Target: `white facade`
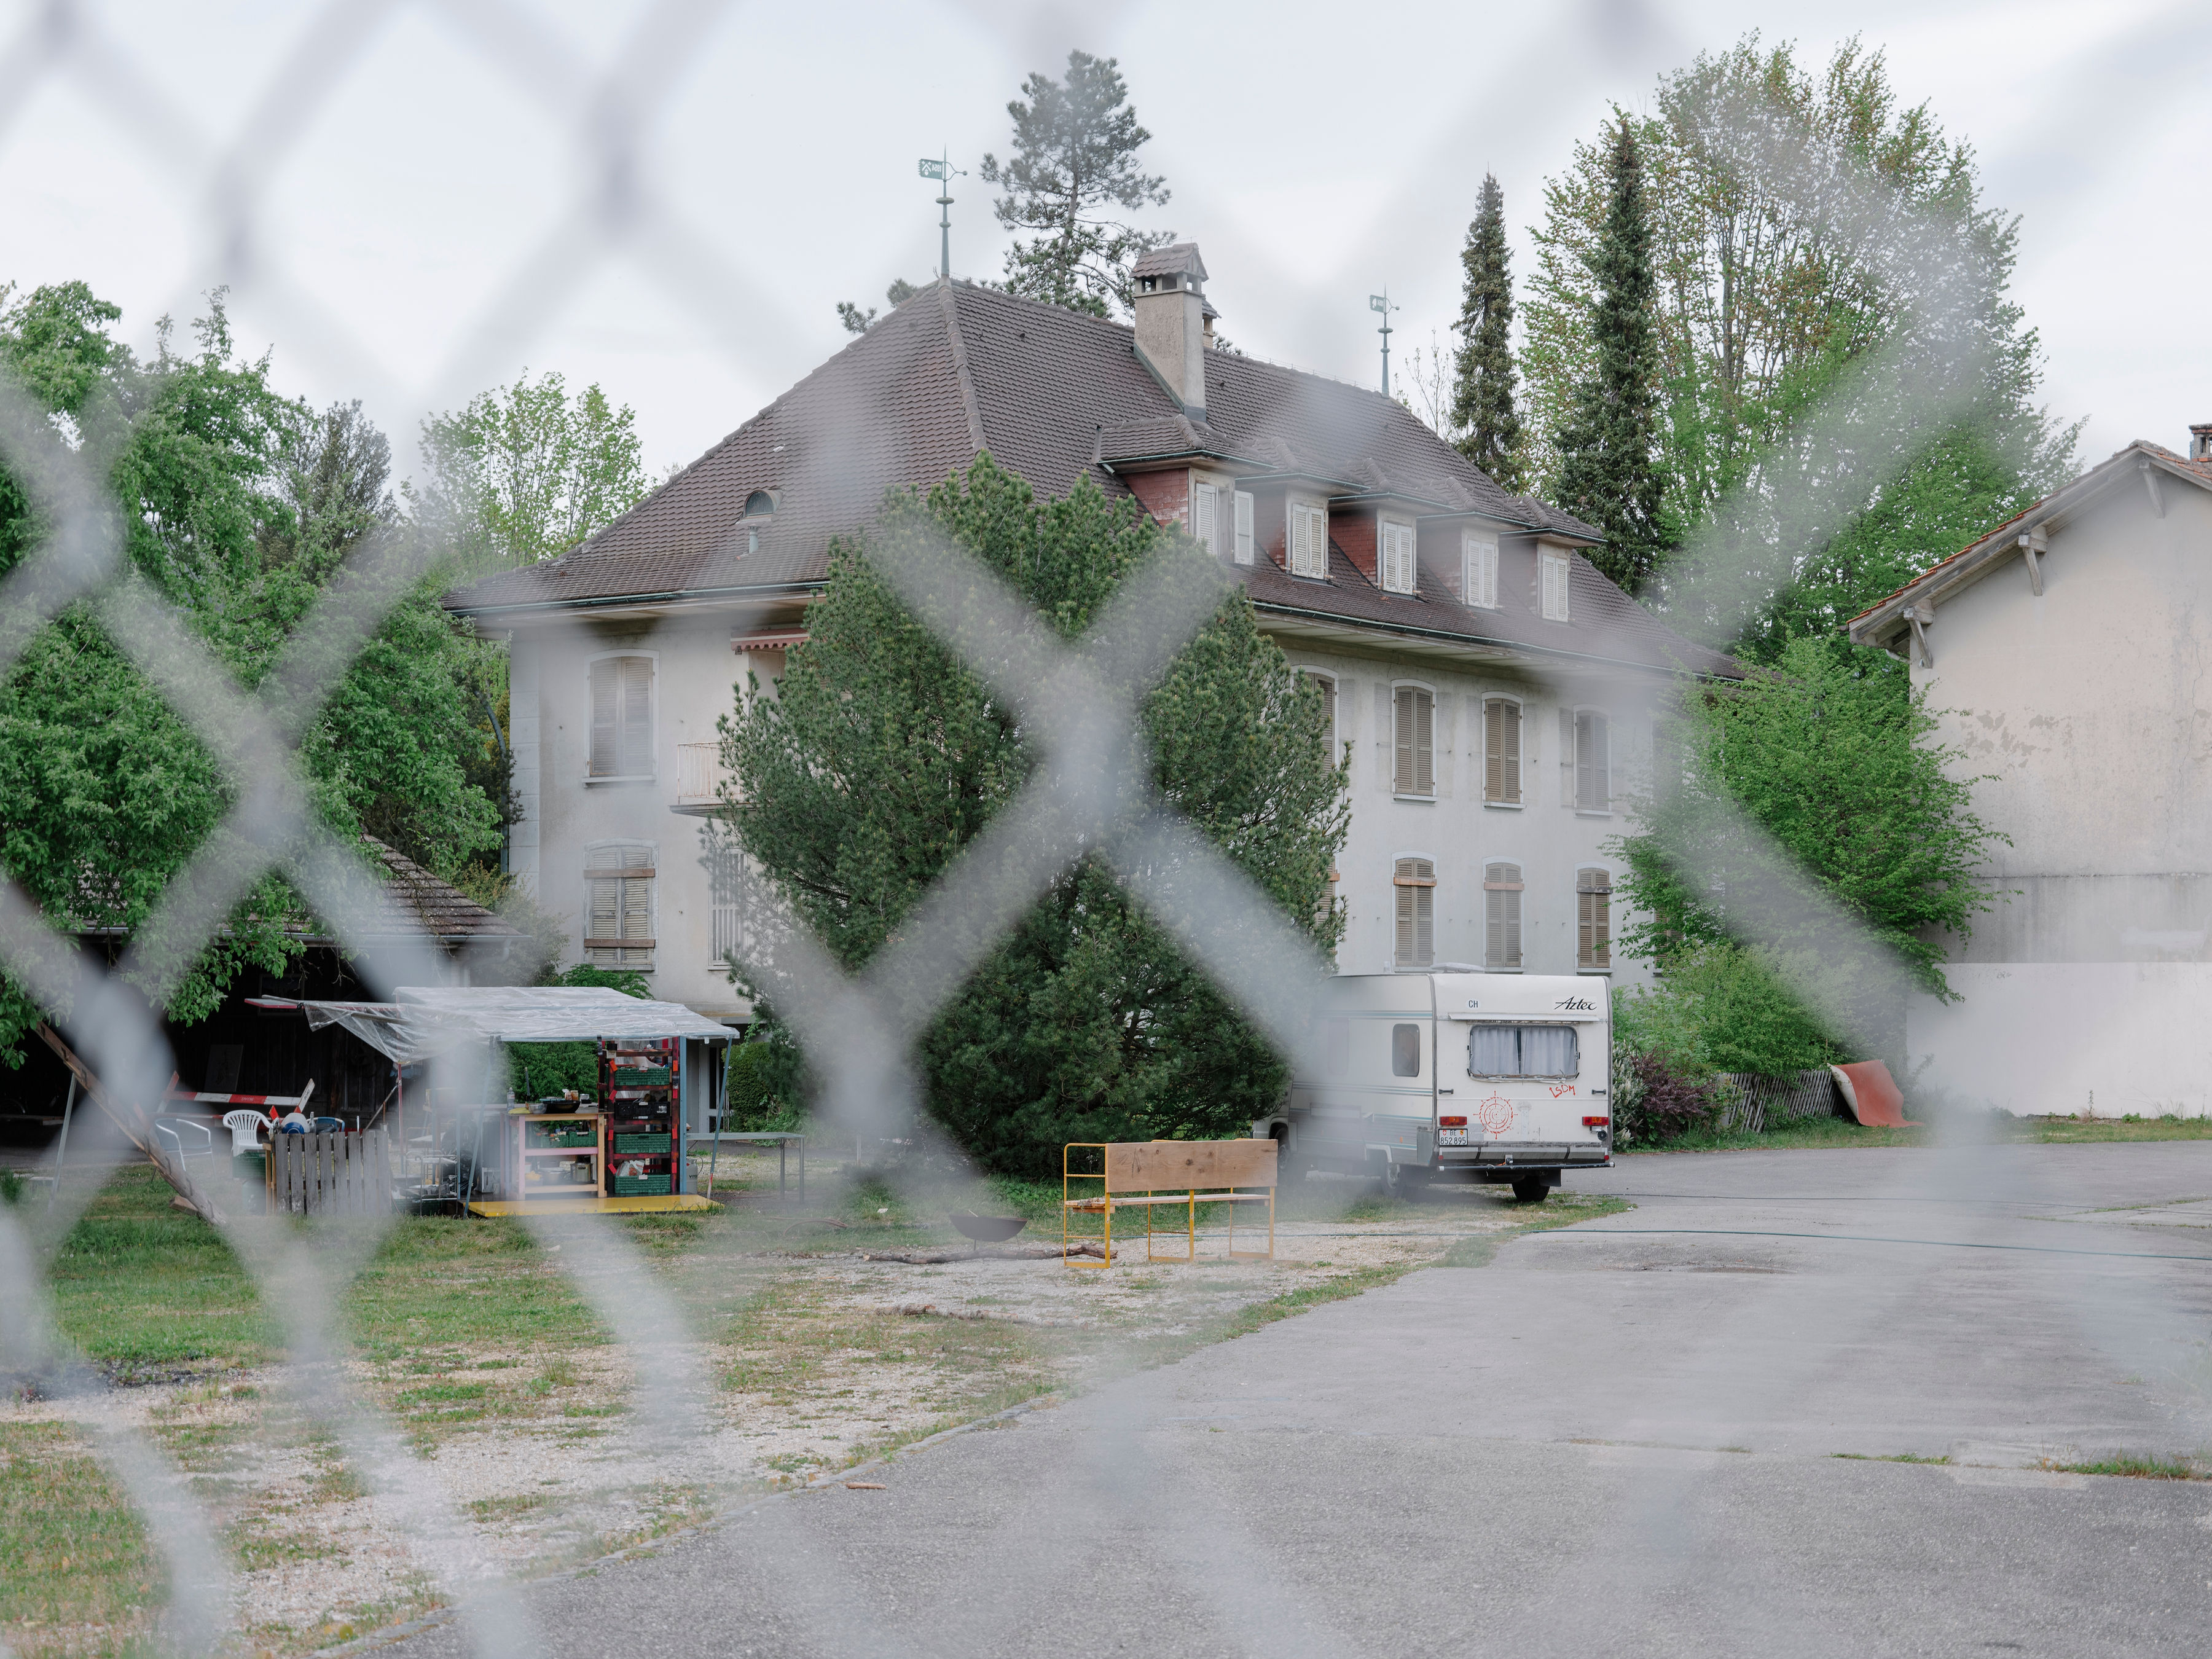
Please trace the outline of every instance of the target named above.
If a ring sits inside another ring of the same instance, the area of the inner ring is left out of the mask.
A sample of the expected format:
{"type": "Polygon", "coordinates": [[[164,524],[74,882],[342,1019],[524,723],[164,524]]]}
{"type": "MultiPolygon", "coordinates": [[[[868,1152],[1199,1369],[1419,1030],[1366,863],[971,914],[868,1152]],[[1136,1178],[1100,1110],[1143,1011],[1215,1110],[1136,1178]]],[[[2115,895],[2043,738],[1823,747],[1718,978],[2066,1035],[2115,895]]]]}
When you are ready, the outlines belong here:
{"type": "MultiPolygon", "coordinates": [[[[1545,668],[1522,656],[1485,662],[1460,649],[1399,650],[1277,635],[1294,667],[1329,680],[1335,695],[1337,753],[1350,755],[1351,827],[1336,866],[1346,926],[1338,959],[1343,972],[1424,970],[1439,965],[1640,979],[1643,969],[1606,945],[1625,919],[1609,888],[1621,866],[1607,842],[1626,830],[1626,805],[1648,764],[1652,705],[1667,677],[1545,668]],[[1507,701],[1520,717],[1517,800],[1488,799],[1484,704],[1507,701]],[[1429,698],[1426,790],[1398,788],[1400,692],[1429,698]],[[1421,902],[1422,890],[1401,887],[1402,860],[1427,865],[1425,954],[1401,952],[1401,902],[1421,902]],[[1501,960],[1491,941],[1492,910],[1517,910],[1517,960],[1501,960]],[[1569,766],[1577,729],[1589,749],[1602,718],[1603,765],[1569,766]],[[1518,889],[1485,884],[1487,872],[1508,866],[1518,889]]],[[[783,649],[734,649],[733,641],[779,636],[746,630],[723,611],[569,618],[516,632],[513,660],[514,746],[523,816],[513,836],[513,866],[538,902],[568,922],[570,946],[562,959],[640,968],[657,996],[722,1020],[750,1017],[720,963],[744,921],[733,905],[718,903],[702,858],[701,824],[721,779],[716,727],[750,672],[771,690],[782,672],[783,649]],[[624,657],[651,665],[650,767],[592,776],[592,665],[624,657]],[[593,883],[626,880],[645,917],[641,941],[616,949],[594,936],[593,883]]]]}
{"type": "Polygon", "coordinates": [[[1951,941],[1947,977],[1960,1002],[1917,998],[1908,1013],[1907,1044],[1922,1086],[1953,1101],[2022,1113],[2203,1114],[2212,1109],[2212,472],[2142,445],[2114,459],[1855,624],[1853,636],[1906,652],[1984,821],[2012,841],[1994,849],[1986,881],[2001,897],[1966,941],[1951,941]],[[1919,641],[1910,634],[1912,605],[1921,605],[1919,641]]]}

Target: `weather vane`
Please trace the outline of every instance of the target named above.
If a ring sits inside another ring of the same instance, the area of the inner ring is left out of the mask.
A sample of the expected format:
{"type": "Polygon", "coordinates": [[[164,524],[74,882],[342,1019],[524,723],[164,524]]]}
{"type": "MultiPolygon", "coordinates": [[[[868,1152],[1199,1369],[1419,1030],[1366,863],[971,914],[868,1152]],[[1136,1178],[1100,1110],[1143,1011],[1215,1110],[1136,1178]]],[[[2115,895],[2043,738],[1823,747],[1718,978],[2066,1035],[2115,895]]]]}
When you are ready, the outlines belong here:
{"type": "Polygon", "coordinates": [[[1387,289],[1381,295],[1370,295],[1370,310],[1381,314],[1382,319],[1379,331],[1382,337],[1382,392],[1387,397],[1389,393],[1389,336],[1393,331],[1389,321],[1389,313],[1399,308],[1389,302],[1387,289]]]}
{"type": "Polygon", "coordinates": [[[949,210],[953,200],[949,192],[951,178],[966,175],[964,170],[955,170],[949,166],[949,148],[945,156],[939,159],[922,158],[919,162],[919,176],[940,181],[943,191],[937,199],[941,210],[940,225],[941,242],[939,277],[948,278],[950,274],[949,240],[949,210]]]}

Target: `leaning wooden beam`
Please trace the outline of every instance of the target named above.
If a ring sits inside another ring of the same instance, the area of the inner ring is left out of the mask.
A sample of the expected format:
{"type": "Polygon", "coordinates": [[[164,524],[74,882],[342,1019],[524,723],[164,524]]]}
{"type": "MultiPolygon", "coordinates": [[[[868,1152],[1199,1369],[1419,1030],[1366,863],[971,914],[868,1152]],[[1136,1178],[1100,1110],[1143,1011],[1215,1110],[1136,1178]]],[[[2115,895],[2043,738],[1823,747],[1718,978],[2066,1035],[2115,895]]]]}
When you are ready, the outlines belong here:
{"type": "Polygon", "coordinates": [[[38,1029],[40,1037],[52,1048],[76,1080],[82,1092],[94,1101],[131,1144],[142,1152],[187,1206],[213,1224],[221,1226],[226,1219],[212,1199],[194,1182],[180,1160],[172,1161],[161,1147],[144,1114],[112,1101],[94,1073],[48,1023],[41,1022],[38,1029]]]}

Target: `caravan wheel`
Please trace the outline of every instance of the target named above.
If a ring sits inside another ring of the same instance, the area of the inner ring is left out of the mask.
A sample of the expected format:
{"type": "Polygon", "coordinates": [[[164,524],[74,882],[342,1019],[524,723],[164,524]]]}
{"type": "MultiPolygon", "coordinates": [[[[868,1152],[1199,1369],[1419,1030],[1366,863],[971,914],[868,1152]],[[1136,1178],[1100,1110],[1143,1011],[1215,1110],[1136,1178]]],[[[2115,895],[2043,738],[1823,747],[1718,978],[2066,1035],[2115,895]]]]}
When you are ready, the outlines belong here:
{"type": "Polygon", "coordinates": [[[1516,1200],[1521,1202],[1533,1204],[1545,1202],[1552,1188],[1551,1183],[1540,1175],[1516,1179],[1511,1185],[1516,1200]]]}

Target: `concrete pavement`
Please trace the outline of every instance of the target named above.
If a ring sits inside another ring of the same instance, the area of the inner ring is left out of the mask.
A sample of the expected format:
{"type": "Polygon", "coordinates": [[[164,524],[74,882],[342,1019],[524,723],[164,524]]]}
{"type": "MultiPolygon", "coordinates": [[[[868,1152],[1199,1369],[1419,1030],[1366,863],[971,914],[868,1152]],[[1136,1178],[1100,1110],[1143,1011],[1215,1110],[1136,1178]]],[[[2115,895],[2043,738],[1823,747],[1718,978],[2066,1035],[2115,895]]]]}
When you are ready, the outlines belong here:
{"type": "MultiPolygon", "coordinates": [[[[532,1650],[564,1654],[1017,1656],[1063,1651],[1178,1655],[1826,1655],[2201,1653],[2212,1644],[2212,1484],[2084,1476],[2047,1468],[2118,1454],[2174,1455],[2212,1446],[2212,1142],[1642,1157],[1578,1182],[1633,1199],[1631,1213],[1513,1243],[1484,1269],[1433,1268],[1043,1412],[895,1461],[878,1492],[830,1489],[772,1501],[659,1555],[528,1591],[532,1650]]],[[[469,1653],[452,1626],[405,1642],[408,1655],[469,1653]]]]}

